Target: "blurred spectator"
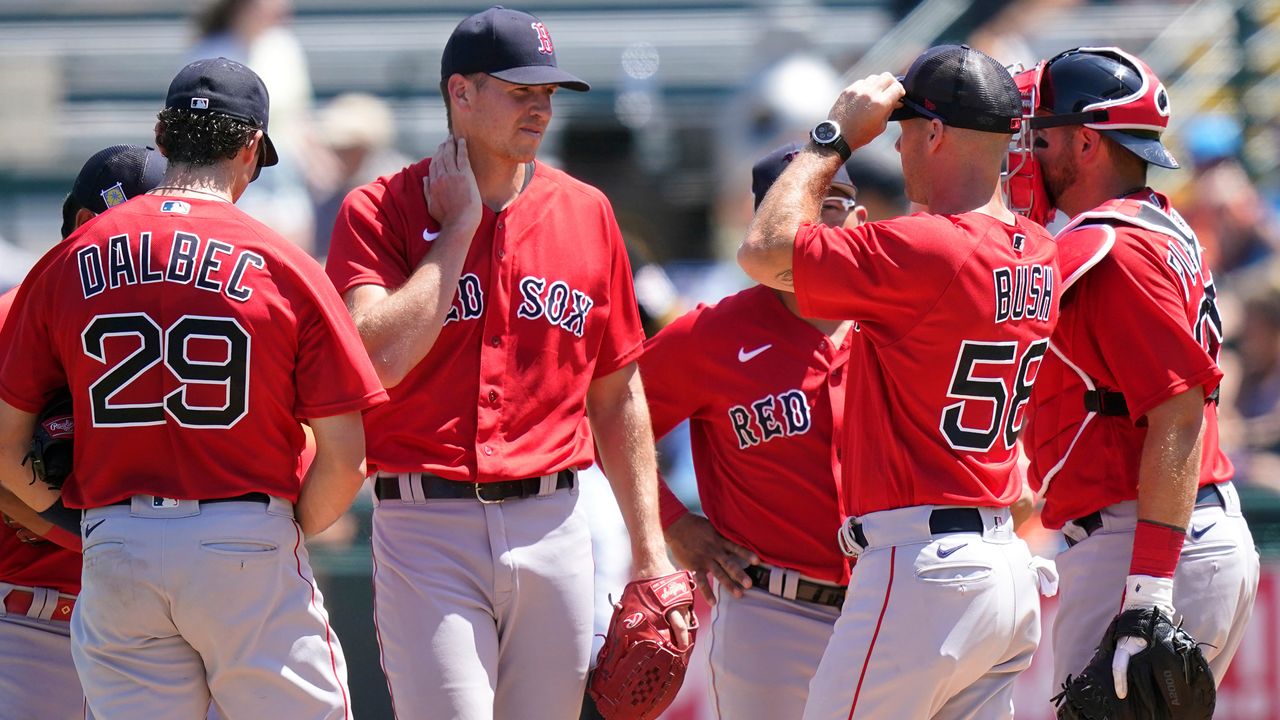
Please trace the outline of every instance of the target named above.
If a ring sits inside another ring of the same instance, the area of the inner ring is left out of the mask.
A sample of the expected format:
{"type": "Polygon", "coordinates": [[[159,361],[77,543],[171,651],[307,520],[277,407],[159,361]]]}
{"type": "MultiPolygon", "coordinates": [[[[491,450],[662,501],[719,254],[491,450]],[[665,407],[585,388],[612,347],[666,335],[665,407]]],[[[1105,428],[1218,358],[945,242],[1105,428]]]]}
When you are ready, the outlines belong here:
{"type": "Polygon", "coordinates": [[[342,201],[350,190],[384,175],[394,173],[409,164],[411,160],[393,148],[396,132],[394,115],[388,104],[380,98],[364,93],[345,93],[334,98],[320,109],[318,116],[319,137],[332,153],[336,169],[325,186],[316,188],[316,228],[313,254],[320,258],[327,255],[332,228],[342,201]]]}
{"type": "Polygon", "coordinates": [[[1272,256],[1280,245],[1280,233],[1271,209],[1255,188],[1237,157],[1240,150],[1240,129],[1238,123],[1226,116],[1214,115],[1194,118],[1188,122],[1183,134],[1194,175],[1183,191],[1179,203],[1184,217],[1194,230],[1205,251],[1205,261],[1213,268],[1219,282],[1249,268],[1255,268],[1272,256]]]}
{"type": "Polygon", "coordinates": [[[1237,466],[1237,476],[1240,480],[1280,489],[1280,287],[1273,280],[1253,289],[1244,300],[1238,331],[1233,339],[1236,368],[1226,379],[1235,387],[1224,390],[1223,396],[1232,412],[1224,417],[1223,438],[1230,443],[1232,460],[1237,466]]]}
{"type": "Polygon", "coordinates": [[[241,208],[308,252],[313,251],[315,213],[308,185],[329,186],[335,170],[333,159],[326,146],[316,141],[311,124],[313,92],[306,59],[301,45],[288,25],[292,9],[292,0],[212,0],[195,19],[198,39],[189,55],[189,60],[221,56],[242,62],[257,72],[267,86],[271,108],[271,136],[279,151],[280,163],[264,172],[249,188],[239,202],[241,208]]]}

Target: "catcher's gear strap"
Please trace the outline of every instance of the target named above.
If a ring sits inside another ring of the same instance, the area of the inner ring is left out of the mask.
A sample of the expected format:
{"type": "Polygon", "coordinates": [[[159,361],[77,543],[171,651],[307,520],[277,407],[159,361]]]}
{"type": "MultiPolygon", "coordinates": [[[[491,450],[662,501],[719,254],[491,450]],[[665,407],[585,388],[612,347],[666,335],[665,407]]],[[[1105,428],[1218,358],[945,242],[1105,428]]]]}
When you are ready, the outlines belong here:
{"type": "Polygon", "coordinates": [[[47,509],[38,513],[40,517],[52,523],[57,527],[79,536],[82,511],[78,509],[71,509],[64,506],[60,497],[47,509]]]}

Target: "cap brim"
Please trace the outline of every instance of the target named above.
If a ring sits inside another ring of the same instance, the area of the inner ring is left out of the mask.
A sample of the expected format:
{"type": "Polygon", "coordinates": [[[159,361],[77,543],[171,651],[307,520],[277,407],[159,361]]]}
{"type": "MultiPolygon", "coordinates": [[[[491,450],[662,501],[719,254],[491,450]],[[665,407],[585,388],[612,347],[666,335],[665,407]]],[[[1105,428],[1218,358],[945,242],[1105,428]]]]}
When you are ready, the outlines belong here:
{"type": "Polygon", "coordinates": [[[556,67],[544,65],[535,65],[514,68],[488,73],[494,77],[512,83],[524,85],[547,85],[554,84],[573,91],[585,92],[590,90],[590,85],[586,82],[575,76],[556,67]]]}
{"type": "Polygon", "coordinates": [[[1141,137],[1116,130],[1100,130],[1100,133],[1118,143],[1150,164],[1169,169],[1179,169],[1180,165],[1169,151],[1158,139],[1141,137]]]}
{"type": "Polygon", "coordinates": [[[277,165],[279,161],[279,157],[276,149],[273,143],[265,131],[263,135],[264,149],[264,160],[262,164],[264,167],[277,165]]]}
{"type": "Polygon", "coordinates": [[[830,182],[830,186],[835,187],[845,189],[851,198],[856,196],[856,187],[849,174],[845,165],[841,165],[830,182]]]}

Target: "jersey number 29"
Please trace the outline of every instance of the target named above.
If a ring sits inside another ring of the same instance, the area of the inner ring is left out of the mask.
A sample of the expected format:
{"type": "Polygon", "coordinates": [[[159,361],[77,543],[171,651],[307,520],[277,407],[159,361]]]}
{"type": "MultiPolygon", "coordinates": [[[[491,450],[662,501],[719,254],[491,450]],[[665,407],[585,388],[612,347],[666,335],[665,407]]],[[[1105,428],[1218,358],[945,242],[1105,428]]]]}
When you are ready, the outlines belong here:
{"type": "Polygon", "coordinates": [[[959,352],[947,396],[961,400],[943,408],[940,430],[953,449],[978,452],[988,452],[1002,435],[1005,449],[1012,449],[1022,428],[1021,411],[1029,400],[1039,362],[1047,352],[1049,339],[1041,339],[1030,344],[1020,358],[1017,357],[1018,342],[997,342],[963,341],[959,352]],[[986,427],[966,427],[963,423],[966,406],[970,401],[991,405],[991,421],[986,427]],[[1000,377],[991,374],[975,377],[974,372],[978,365],[1005,365],[1017,369],[1010,378],[1007,370],[997,373],[1000,377]]]}
{"type": "Polygon", "coordinates": [[[81,334],[84,353],[105,365],[108,361],[103,340],[115,336],[134,336],[139,340],[137,349],[119,361],[89,387],[93,426],[138,426],[164,424],[166,413],[184,427],[222,429],[233,427],[247,413],[250,337],[235,319],[222,317],[184,316],[164,330],[146,313],[99,315],[94,317],[81,334]],[[155,402],[127,404],[113,401],[117,395],[160,362],[183,384],[155,402]],[[194,407],[188,404],[187,389],[190,384],[225,385],[225,400],[223,407],[194,407]],[[226,361],[214,362],[189,358],[188,343],[194,339],[220,341],[226,344],[226,361]]]}

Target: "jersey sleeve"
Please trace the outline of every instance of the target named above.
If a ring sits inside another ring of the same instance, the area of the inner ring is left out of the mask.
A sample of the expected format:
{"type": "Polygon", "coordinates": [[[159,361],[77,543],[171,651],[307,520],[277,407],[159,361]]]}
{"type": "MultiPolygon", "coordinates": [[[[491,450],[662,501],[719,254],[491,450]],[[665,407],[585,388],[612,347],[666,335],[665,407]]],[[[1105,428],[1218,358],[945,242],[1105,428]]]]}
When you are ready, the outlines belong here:
{"type": "Polygon", "coordinates": [[[704,372],[696,366],[703,354],[696,345],[698,320],[707,308],[700,306],[670,323],[644,344],[644,351],[639,360],[639,366],[645,390],[655,440],[661,439],[682,422],[692,416],[705,402],[702,391],[705,386],[704,372]]]}
{"type": "Polygon", "coordinates": [[[639,313],[630,265],[619,227],[613,214],[605,201],[605,228],[611,253],[609,288],[609,311],[606,327],[596,361],[593,378],[600,378],[613,373],[638,359],[643,351],[644,335],[639,313]]]}
{"type": "Polygon", "coordinates": [[[366,409],[386,400],[388,396],[382,387],[352,320],[340,299],[325,279],[318,266],[308,260],[298,264],[298,290],[303,299],[295,304],[298,315],[298,336],[295,378],[297,389],[295,416],[302,419],[329,417],[366,409]]]}
{"type": "Polygon", "coordinates": [[[349,193],[340,207],[333,230],[329,254],[326,261],[326,272],[340,295],[357,286],[369,284],[393,289],[404,284],[412,271],[404,251],[403,231],[389,205],[396,200],[389,185],[377,182],[356,188],[349,193]]]}
{"type": "Polygon", "coordinates": [[[793,268],[795,290],[801,314],[808,317],[858,320],[863,327],[873,329],[881,342],[892,342],[914,327],[941,296],[959,268],[953,260],[955,228],[944,218],[921,214],[872,223],[849,229],[806,223],[799,228],[794,241],[793,268]]]}
{"type": "Polygon", "coordinates": [[[46,311],[52,304],[48,295],[47,274],[49,255],[31,271],[13,297],[11,306],[0,330],[0,347],[4,348],[5,358],[0,370],[0,398],[19,410],[31,413],[39,413],[57,389],[67,385],[65,370],[50,333],[46,311]]]}
{"type": "Polygon", "coordinates": [[[1172,397],[1197,386],[1202,386],[1206,397],[1218,384],[1223,375],[1215,361],[1194,337],[1189,327],[1182,283],[1165,264],[1147,248],[1137,243],[1117,242],[1111,252],[1079,281],[1075,296],[1086,304],[1078,318],[1090,324],[1088,330],[1096,339],[1101,357],[1126,400],[1131,417],[1135,422],[1153,408],[1172,397]]]}

